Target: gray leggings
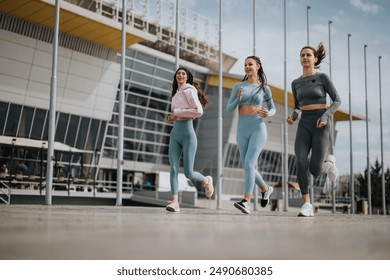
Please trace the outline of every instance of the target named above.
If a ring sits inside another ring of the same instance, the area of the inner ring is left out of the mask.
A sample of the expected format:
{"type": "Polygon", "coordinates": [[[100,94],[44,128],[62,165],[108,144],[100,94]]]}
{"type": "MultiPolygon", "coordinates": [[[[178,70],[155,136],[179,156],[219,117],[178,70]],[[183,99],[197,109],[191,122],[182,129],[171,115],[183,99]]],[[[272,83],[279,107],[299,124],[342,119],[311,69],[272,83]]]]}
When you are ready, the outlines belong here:
{"type": "Polygon", "coordinates": [[[180,159],[183,153],[183,157],[184,173],[187,178],[198,181],[203,182],[205,177],[201,174],[193,170],[194,163],[197,147],[197,138],[193,126],[193,120],[176,120],[173,128],[171,131],[169,145],[170,176],[171,191],[173,195],[178,195],[178,175],[180,167],[180,159]]]}
{"type": "Polygon", "coordinates": [[[310,172],[315,177],[317,177],[323,173],[322,167],[329,150],[330,142],[330,130],[331,126],[330,122],[325,126],[321,128],[316,127],[317,120],[319,119],[326,110],[322,109],[318,110],[303,111],[298,126],[295,142],[295,153],[297,165],[297,177],[302,196],[309,193],[310,172]],[[309,158],[310,151],[312,156],[309,158]]]}

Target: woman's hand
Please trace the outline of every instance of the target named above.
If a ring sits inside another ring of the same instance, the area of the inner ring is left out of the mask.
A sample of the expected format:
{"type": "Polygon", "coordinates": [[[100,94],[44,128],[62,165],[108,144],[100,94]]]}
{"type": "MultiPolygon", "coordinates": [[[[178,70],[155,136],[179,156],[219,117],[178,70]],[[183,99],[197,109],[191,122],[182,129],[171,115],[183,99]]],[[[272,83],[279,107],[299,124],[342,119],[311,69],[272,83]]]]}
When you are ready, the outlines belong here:
{"type": "Polygon", "coordinates": [[[238,89],[237,94],[237,99],[240,100],[242,95],[242,86],[238,89]]]}
{"type": "Polygon", "coordinates": [[[286,120],[286,122],[290,125],[292,125],[294,122],[291,116],[288,116],[286,120]]]}
{"type": "Polygon", "coordinates": [[[318,119],[317,122],[316,126],[318,127],[316,128],[321,128],[327,125],[327,123],[323,121],[320,120],[322,119],[318,119]]]}
{"type": "Polygon", "coordinates": [[[169,113],[166,117],[166,122],[171,123],[173,123],[175,121],[176,117],[171,113],[169,113]]]}
{"type": "Polygon", "coordinates": [[[260,117],[264,118],[268,117],[269,113],[267,108],[263,107],[259,108],[258,107],[257,113],[260,117]]]}

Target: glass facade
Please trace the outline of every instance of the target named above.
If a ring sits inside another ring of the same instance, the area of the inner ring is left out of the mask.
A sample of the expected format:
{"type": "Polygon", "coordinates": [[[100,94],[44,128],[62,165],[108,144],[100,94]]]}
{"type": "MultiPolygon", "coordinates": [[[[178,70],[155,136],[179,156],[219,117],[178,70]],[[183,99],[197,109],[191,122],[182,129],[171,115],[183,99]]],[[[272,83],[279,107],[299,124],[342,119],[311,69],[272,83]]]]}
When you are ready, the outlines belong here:
{"type": "MultiPolygon", "coordinates": [[[[58,112],[56,116],[56,126],[55,141],[78,149],[84,152],[77,154],[72,154],[68,151],[60,150],[55,150],[55,165],[67,167],[70,163],[74,164],[71,176],[85,177],[93,173],[93,155],[101,149],[106,125],[105,121],[73,115],[58,112]]],[[[48,110],[0,102],[0,113],[2,117],[0,119],[0,135],[20,138],[24,138],[38,141],[47,142],[48,136],[48,110]]],[[[10,175],[14,175],[21,172],[21,166],[23,166],[23,175],[27,176],[36,175],[45,174],[43,169],[46,164],[46,150],[27,143],[25,146],[1,144],[0,148],[0,165],[4,164],[7,168],[10,175]]]]}
{"type": "MultiPolygon", "coordinates": [[[[176,70],[174,64],[160,58],[132,49],[128,49],[126,53],[125,87],[124,132],[124,151],[123,158],[128,161],[145,162],[156,164],[169,165],[168,153],[169,139],[170,132],[173,126],[169,123],[165,122],[165,118],[169,110],[173,77],[176,70]]],[[[117,146],[119,103],[119,86],[116,101],[114,106],[111,120],[108,124],[107,134],[104,142],[103,157],[117,158],[117,146]]],[[[204,85],[206,75],[190,69],[197,81],[204,85]]]]}

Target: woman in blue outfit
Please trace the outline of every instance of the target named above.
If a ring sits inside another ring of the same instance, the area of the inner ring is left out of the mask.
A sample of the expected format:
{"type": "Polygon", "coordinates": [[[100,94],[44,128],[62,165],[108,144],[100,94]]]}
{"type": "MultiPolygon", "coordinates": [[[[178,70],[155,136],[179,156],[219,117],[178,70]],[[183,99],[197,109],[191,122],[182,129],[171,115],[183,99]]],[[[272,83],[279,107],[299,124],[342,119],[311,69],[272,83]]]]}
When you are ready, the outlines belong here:
{"type": "Polygon", "coordinates": [[[178,197],[178,176],[180,165],[180,159],[183,155],[184,174],[188,178],[197,181],[202,182],[205,189],[205,195],[209,198],[213,195],[214,189],[213,184],[213,180],[211,176],[204,176],[200,173],[193,170],[194,163],[197,147],[197,137],[194,130],[193,123],[193,119],[200,118],[203,114],[203,110],[209,102],[209,98],[201,89],[198,83],[194,82],[192,73],[186,67],[180,67],[175,73],[172,85],[172,94],[171,111],[167,117],[167,121],[175,123],[170,135],[169,150],[170,172],[170,181],[172,196],[172,200],[167,203],[166,210],[172,212],[180,212],[178,197]]]}
{"type": "Polygon", "coordinates": [[[270,197],[273,191],[272,187],[267,185],[260,174],[256,169],[256,163],[261,152],[267,140],[267,130],[263,119],[275,115],[276,111],[272,96],[271,90],[267,84],[266,76],[263,70],[262,64],[260,60],[257,56],[250,56],[245,59],[244,67],[245,75],[242,81],[234,85],[227,107],[227,112],[233,112],[237,107],[239,116],[237,126],[237,130],[236,139],[245,174],[244,193],[244,200],[237,202],[233,205],[246,214],[250,214],[250,203],[252,196],[255,183],[260,187],[262,196],[261,201],[261,207],[267,207],[270,197]],[[266,107],[262,106],[265,101],[266,107]]]}
{"type": "Polygon", "coordinates": [[[326,172],[329,179],[333,182],[337,180],[338,174],[335,157],[332,155],[328,154],[331,143],[330,131],[331,129],[330,118],[337,110],[341,103],[340,98],[333,84],[328,75],[315,71],[327,54],[324,47],[321,42],[317,49],[310,46],[306,46],[301,49],[300,58],[303,74],[292,82],[292,91],[294,98],[294,110],[291,116],[287,117],[287,123],[291,125],[300,118],[297,130],[295,142],[295,153],[297,165],[297,178],[304,204],[302,206],[298,216],[306,217],[310,217],[314,216],[313,207],[310,201],[309,186],[310,178],[310,174],[316,177],[326,172]],[[329,107],[327,105],[327,94],[332,101],[329,107]]]}

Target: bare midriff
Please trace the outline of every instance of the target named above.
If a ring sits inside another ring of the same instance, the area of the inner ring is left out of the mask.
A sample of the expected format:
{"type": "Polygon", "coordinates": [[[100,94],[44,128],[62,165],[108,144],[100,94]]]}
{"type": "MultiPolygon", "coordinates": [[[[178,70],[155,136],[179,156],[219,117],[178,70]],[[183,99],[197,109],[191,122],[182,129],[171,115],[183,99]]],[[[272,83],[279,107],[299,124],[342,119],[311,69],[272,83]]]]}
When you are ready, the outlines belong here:
{"type": "Polygon", "coordinates": [[[310,104],[302,106],[301,106],[300,110],[314,110],[323,109],[327,109],[327,105],[325,104],[310,104]]]}
{"type": "Polygon", "coordinates": [[[253,105],[240,105],[239,108],[239,115],[242,116],[249,115],[253,115],[258,114],[258,110],[259,108],[253,105]]]}
{"type": "Polygon", "coordinates": [[[175,119],[176,120],[192,120],[193,118],[184,117],[180,117],[176,116],[175,119]]]}

